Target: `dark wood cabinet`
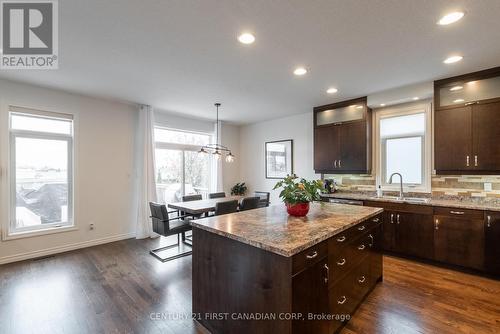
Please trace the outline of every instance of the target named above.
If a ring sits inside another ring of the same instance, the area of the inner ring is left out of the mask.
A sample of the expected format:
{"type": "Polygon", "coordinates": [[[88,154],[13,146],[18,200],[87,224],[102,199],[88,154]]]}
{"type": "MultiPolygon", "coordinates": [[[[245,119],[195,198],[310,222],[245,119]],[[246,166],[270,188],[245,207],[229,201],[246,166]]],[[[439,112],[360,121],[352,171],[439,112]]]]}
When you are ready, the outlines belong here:
{"type": "Polygon", "coordinates": [[[317,173],[371,173],[371,110],[366,106],[367,98],[361,98],[314,108],[314,168],[317,173]]]}
{"type": "Polygon", "coordinates": [[[460,266],[482,270],[484,267],[485,235],[484,226],[484,215],[482,211],[468,210],[449,208],[435,208],[434,221],[434,237],[435,259],[439,261],[460,266]]]}
{"type": "Polygon", "coordinates": [[[500,170],[500,113],[500,67],[492,69],[441,80],[434,82],[435,92],[434,152],[435,168],[438,174],[498,174],[500,170]]]}
{"type": "Polygon", "coordinates": [[[500,276],[500,212],[485,212],[485,219],[484,223],[485,235],[485,260],[484,258],[485,271],[496,276],[500,276]]]}
{"type": "MultiPolygon", "coordinates": [[[[300,313],[305,316],[309,313],[320,315],[329,313],[328,282],[328,261],[326,256],[314,265],[294,276],[292,280],[292,288],[293,292],[292,297],[292,311],[296,314],[300,313]]],[[[293,331],[297,333],[312,334],[325,334],[330,333],[331,321],[323,320],[315,320],[307,321],[300,319],[293,320],[293,331]]]]}
{"type": "Polygon", "coordinates": [[[473,161],[474,169],[475,171],[494,172],[500,170],[500,102],[493,102],[495,103],[477,104],[472,107],[472,127],[473,161]]]}

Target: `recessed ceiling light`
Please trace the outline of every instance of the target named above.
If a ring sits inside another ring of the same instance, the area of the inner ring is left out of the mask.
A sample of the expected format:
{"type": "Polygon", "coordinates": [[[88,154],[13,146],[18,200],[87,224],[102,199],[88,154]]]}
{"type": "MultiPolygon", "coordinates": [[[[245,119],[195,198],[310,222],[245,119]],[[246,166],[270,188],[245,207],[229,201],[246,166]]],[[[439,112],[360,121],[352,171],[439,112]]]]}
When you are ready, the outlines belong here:
{"type": "Polygon", "coordinates": [[[453,12],[445,15],[436,23],[439,25],[448,25],[452,23],[456,22],[462,18],[465,14],[466,13],[462,12],[456,11],[458,12],[453,12]]]}
{"type": "Polygon", "coordinates": [[[469,85],[475,85],[477,81],[470,81],[466,83],[469,85]]]}
{"type": "Polygon", "coordinates": [[[455,87],[451,87],[450,90],[451,91],[455,91],[462,90],[463,88],[463,86],[453,86],[455,87]]]}
{"type": "Polygon", "coordinates": [[[383,107],[387,105],[385,103],[381,103],[380,106],[383,107]]]}
{"type": "Polygon", "coordinates": [[[329,94],[334,94],[338,92],[338,89],[336,88],[330,87],[332,88],[328,88],[326,92],[329,94]]]}
{"type": "Polygon", "coordinates": [[[462,60],[463,58],[463,56],[455,55],[456,56],[451,56],[447,58],[443,61],[446,64],[450,64],[458,62],[462,60]]]}
{"type": "Polygon", "coordinates": [[[296,68],[293,72],[295,75],[300,76],[304,75],[309,71],[303,67],[300,67],[296,68]]]}
{"type": "Polygon", "coordinates": [[[414,101],[419,100],[419,97],[413,97],[413,99],[414,101]]]}
{"type": "Polygon", "coordinates": [[[360,106],[356,106],[356,109],[363,109],[363,107],[361,104],[360,106]]]}
{"type": "Polygon", "coordinates": [[[461,99],[457,99],[452,102],[456,103],[459,103],[464,102],[464,99],[460,98],[461,99]]]}
{"type": "Polygon", "coordinates": [[[239,43],[240,42],[243,44],[252,44],[255,40],[255,38],[253,34],[249,33],[244,33],[238,36],[239,43]]]}

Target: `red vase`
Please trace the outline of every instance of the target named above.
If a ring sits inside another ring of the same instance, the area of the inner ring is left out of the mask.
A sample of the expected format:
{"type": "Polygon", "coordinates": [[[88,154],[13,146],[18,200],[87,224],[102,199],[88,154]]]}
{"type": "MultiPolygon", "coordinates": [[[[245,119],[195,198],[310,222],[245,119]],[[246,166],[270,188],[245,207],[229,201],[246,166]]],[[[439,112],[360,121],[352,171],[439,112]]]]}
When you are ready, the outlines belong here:
{"type": "Polygon", "coordinates": [[[286,204],[288,214],[294,216],[298,217],[302,217],[306,216],[309,210],[309,202],[305,203],[290,204],[286,204]]]}

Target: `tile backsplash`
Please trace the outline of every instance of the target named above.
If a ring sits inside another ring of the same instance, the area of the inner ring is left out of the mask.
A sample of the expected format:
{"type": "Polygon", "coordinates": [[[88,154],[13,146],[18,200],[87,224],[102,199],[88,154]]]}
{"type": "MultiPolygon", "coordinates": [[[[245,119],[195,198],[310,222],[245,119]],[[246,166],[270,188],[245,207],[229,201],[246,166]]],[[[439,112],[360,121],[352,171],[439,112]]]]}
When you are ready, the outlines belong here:
{"type": "MultiPolygon", "coordinates": [[[[478,197],[493,197],[500,198],[500,175],[480,175],[476,176],[470,175],[434,175],[431,182],[432,196],[449,196],[478,197]],[[491,191],[485,191],[485,183],[491,183],[491,191]]],[[[340,190],[349,191],[376,191],[376,180],[374,175],[356,175],[358,174],[333,175],[327,174],[324,178],[333,178],[337,181],[340,190]]]]}

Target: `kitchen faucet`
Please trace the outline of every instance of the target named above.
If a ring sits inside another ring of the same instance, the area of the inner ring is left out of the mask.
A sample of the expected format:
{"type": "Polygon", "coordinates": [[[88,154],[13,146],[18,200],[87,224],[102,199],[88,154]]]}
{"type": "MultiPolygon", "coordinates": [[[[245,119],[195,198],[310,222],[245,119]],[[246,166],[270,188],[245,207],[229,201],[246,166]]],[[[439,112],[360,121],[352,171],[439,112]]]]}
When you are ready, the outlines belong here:
{"type": "Polygon", "coordinates": [[[387,183],[392,184],[393,182],[393,177],[394,175],[398,175],[400,178],[400,193],[398,198],[399,200],[403,200],[404,199],[403,188],[403,179],[401,174],[399,173],[393,173],[390,175],[389,182],[387,183]]]}

